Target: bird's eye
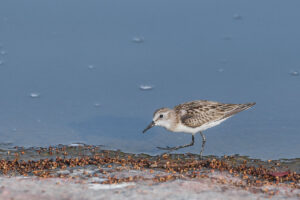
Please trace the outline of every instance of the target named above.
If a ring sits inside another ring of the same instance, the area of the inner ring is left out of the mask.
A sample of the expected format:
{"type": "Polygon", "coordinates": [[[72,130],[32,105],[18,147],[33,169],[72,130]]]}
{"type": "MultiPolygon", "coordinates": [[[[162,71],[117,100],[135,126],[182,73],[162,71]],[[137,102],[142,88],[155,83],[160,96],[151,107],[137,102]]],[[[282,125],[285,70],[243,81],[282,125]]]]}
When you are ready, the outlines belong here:
{"type": "Polygon", "coordinates": [[[163,115],[162,114],[158,117],[163,118],[163,115]]]}

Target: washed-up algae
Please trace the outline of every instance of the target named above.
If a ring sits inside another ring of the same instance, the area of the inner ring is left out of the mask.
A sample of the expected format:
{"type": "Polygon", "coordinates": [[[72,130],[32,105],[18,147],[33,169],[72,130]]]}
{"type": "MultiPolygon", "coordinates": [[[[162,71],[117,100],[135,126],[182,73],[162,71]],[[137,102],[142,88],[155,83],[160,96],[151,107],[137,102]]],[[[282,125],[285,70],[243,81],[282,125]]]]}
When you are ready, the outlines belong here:
{"type": "Polygon", "coordinates": [[[215,179],[219,183],[226,184],[255,193],[260,192],[266,193],[269,195],[276,195],[275,191],[271,191],[264,189],[258,189],[268,185],[275,186],[280,184],[293,189],[300,189],[300,159],[264,161],[243,156],[236,155],[219,157],[211,156],[207,156],[201,161],[198,155],[192,154],[167,154],[152,156],[145,154],[133,154],[112,150],[106,150],[99,146],[91,146],[87,145],[71,146],[57,145],[59,146],[44,148],[29,148],[17,147],[1,150],[0,173],[4,176],[34,176],[44,178],[66,178],[83,180],[93,177],[102,177],[100,184],[115,184],[144,181],[154,184],[176,180],[193,180],[211,178],[210,174],[215,172],[226,173],[238,178],[242,181],[232,181],[222,178],[215,179]],[[92,173],[85,172],[76,176],[73,172],[81,169],[92,170],[92,173]],[[136,170],[142,172],[137,175],[133,175],[128,172],[131,170],[136,170]],[[123,172],[122,176],[118,176],[116,172],[123,172]],[[142,175],[145,174],[152,174],[152,176],[142,175]]]}

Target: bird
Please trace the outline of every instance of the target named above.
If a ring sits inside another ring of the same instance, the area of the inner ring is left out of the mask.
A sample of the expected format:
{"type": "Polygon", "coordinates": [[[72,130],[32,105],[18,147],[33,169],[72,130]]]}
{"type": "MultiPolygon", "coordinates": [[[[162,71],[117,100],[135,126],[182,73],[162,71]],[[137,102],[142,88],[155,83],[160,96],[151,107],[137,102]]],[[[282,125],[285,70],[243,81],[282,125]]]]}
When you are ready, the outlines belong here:
{"type": "Polygon", "coordinates": [[[157,147],[158,149],[170,151],[176,150],[194,145],[194,138],[195,134],[199,132],[202,137],[202,144],[200,154],[200,158],[202,159],[204,149],[206,141],[206,136],[201,132],[207,129],[218,125],[234,115],[242,111],[250,108],[256,104],[255,102],[242,104],[221,103],[213,101],[205,100],[196,100],[194,101],[186,102],[175,106],[173,109],[167,108],[161,108],[156,110],[153,115],[153,119],[151,123],[143,130],[143,134],[144,133],[154,126],[160,126],[172,132],[180,132],[192,134],[192,139],[191,143],[179,146],[171,147],[157,147]]]}

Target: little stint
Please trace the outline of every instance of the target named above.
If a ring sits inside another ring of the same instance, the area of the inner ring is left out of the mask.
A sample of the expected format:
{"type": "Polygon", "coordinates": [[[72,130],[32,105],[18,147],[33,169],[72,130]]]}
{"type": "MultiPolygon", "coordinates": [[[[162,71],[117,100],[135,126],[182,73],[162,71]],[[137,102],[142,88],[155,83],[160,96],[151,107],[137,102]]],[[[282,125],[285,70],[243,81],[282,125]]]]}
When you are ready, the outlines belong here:
{"type": "Polygon", "coordinates": [[[154,113],[152,122],[143,130],[143,134],[144,133],[151,128],[155,126],[161,126],[172,132],[182,132],[192,134],[192,142],[189,144],[173,147],[156,147],[160,149],[171,151],[176,150],[194,145],[194,135],[199,132],[202,137],[202,145],[200,153],[200,159],[202,156],[206,140],[205,136],[202,131],[220,124],[222,122],[239,112],[248,109],[256,103],[236,104],[226,104],[212,101],[202,100],[197,100],[195,101],[187,102],[176,106],[172,109],[168,108],[161,108],[155,111],[154,113]]]}

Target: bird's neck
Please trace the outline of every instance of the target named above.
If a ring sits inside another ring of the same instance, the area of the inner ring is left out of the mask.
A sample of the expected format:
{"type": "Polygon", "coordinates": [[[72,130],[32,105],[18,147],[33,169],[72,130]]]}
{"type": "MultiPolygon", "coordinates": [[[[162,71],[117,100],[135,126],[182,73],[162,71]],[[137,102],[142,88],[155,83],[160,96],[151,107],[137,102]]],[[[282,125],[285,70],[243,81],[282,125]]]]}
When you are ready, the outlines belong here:
{"type": "Polygon", "coordinates": [[[177,115],[176,115],[175,111],[172,110],[171,112],[170,110],[168,123],[166,123],[162,126],[165,128],[170,131],[175,131],[176,127],[177,127],[178,123],[179,120],[177,115]]]}

